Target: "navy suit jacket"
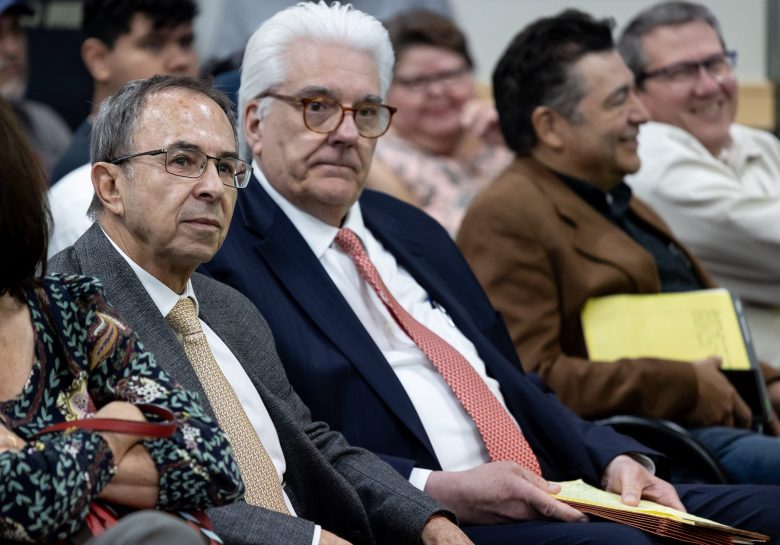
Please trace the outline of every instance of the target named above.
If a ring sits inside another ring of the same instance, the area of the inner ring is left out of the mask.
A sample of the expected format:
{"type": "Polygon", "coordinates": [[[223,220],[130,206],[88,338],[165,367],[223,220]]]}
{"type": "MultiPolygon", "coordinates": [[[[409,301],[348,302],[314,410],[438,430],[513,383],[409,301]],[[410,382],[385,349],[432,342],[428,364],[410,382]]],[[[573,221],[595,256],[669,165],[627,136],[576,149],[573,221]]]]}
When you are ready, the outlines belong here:
{"type": "MultiPolygon", "coordinates": [[[[315,417],[324,420],[343,433],[351,443],[375,451],[408,478],[413,467],[441,469],[429,439],[410,400],[390,366],[301,235],[254,177],[248,186],[240,192],[229,235],[217,256],[205,266],[205,272],[237,288],[253,301],[269,322],[290,380],[315,417]]],[[[447,310],[456,325],[476,347],[490,375],[498,381],[507,404],[537,455],[545,477],[556,481],[580,478],[597,485],[608,462],[618,454],[632,451],[655,454],[642,445],[607,428],[581,420],[531,377],[524,374],[504,324],[446,231],[422,211],[383,194],[365,190],[360,200],[366,226],[426,291],[447,310]]]]}
{"type": "MultiPolygon", "coordinates": [[[[415,543],[429,517],[440,511],[434,502],[400,478],[396,472],[367,451],[349,446],[342,436],[320,422],[311,420],[309,410],[291,388],[277,355],[269,328],[256,308],[243,296],[227,286],[196,273],[191,280],[198,299],[200,316],[229,348],[245,370],[267,409],[280,440],[286,462],[285,489],[299,517],[293,517],[240,502],[209,510],[215,529],[228,545],[311,545],[314,522],[357,545],[395,545],[399,543],[415,543]]],[[[178,382],[198,395],[205,410],[213,415],[209,401],[180,343],[134,272],[95,223],[91,228],[72,246],[54,256],[49,262],[50,271],[95,276],[102,280],[106,297],[123,315],[161,366],[178,382]]]]}

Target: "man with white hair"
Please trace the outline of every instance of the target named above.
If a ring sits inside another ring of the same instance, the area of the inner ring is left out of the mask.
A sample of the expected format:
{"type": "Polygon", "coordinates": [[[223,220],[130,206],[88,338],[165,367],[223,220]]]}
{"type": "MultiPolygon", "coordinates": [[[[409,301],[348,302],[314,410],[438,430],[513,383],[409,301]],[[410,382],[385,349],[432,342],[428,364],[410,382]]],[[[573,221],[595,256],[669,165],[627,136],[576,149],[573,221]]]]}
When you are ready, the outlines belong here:
{"type": "MultiPolygon", "coordinates": [[[[273,332],[278,349],[292,383],[315,415],[340,430],[352,443],[376,452],[411,482],[454,511],[470,537],[479,545],[530,543],[648,544],[653,539],[632,528],[608,523],[568,524],[585,520],[584,515],[552,497],[559,481],[581,479],[622,495],[624,502],[634,505],[643,497],[682,509],[674,487],[653,475],[649,449],[609,429],[583,421],[564,408],[538,381],[524,375],[504,325],[444,228],[421,211],[384,194],[363,190],[376,141],[388,128],[395,108],[382,103],[392,75],[393,55],[387,33],[378,21],[347,6],[303,3],[272,16],[251,38],[245,50],[239,99],[244,145],[252,153],[254,177],[239,196],[230,231],[220,252],[206,266],[208,272],[236,287],[260,307],[273,332]]],[[[774,494],[754,488],[735,495],[774,494]]],[[[704,511],[714,516],[716,509],[717,499],[704,511]]],[[[719,496],[732,503],[731,492],[719,496]]]]}
{"type": "MultiPolygon", "coordinates": [[[[310,412],[290,386],[265,321],[249,301],[229,287],[193,272],[214,255],[227,233],[237,195],[249,180],[249,166],[238,158],[235,122],[228,99],[205,82],[181,76],[157,76],[129,82],[102,103],[92,129],[93,210],[98,220],[76,243],[50,260],[49,270],[100,277],[107,297],[122,312],[161,366],[178,382],[198,394],[209,414],[215,417],[230,441],[246,488],[246,500],[209,511],[216,531],[228,545],[394,545],[398,543],[470,545],[468,538],[446,517],[451,515],[413,487],[370,452],[350,446],[339,433],[310,418],[310,412]]],[[[143,451],[128,465],[139,478],[129,484],[145,493],[156,481],[144,478],[157,470],[143,451]]],[[[159,492],[154,486],[149,494],[137,494],[141,507],[154,508],[159,492]]]]}

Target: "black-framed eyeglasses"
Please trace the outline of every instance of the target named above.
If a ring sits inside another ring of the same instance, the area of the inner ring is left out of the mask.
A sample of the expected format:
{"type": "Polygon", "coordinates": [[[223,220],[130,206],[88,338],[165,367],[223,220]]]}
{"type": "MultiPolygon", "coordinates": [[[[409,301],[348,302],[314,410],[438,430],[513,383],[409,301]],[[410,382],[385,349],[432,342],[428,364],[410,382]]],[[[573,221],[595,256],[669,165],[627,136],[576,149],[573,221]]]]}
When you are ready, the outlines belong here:
{"type": "Polygon", "coordinates": [[[416,77],[411,77],[407,78],[395,76],[393,82],[407,88],[413,92],[421,92],[425,90],[434,83],[439,83],[450,86],[460,82],[464,77],[471,72],[471,68],[466,65],[453,70],[443,71],[416,77]]]}
{"type": "Polygon", "coordinates": [[[383,135],[389,128],[393,116],[398,109],[391,106],[379,103],[369,102],[359,102],[350,107],[344,106],[333,98],[321,96],[315,97],[300,97],[268,92],[259,94],[258,98],[264,98],[269,97],[279,99],[302,107],[304,125],[311,131],[323,134],[329,134],[337,130],[344,118],[346,112],[352,112],[355,125],[360,135],[367,138],[377,138],[383,135]]]}
{"type": "Polygon", "coordinates": [[[736,65],[737,51],[725,51],[698,61],[680,62],[640,74],[636,82],[639,87],[648,79],[657,78],[671,83],[692,84],[698,80],[702,68],[712,77],[717,80],[731,74],[736,65]]]}
{"type": "Polygon", "coordinates": [[[251,175],[251,167],[246,161],[233,157],[212,157],[196,149],[178,146],[136,153],[115,159],[109,162],[116,164],[141,156],[154,156],[165,154],[165,170],[169,173],[177,176],[194,179],[199,178],[204,172],[210,159],[214,160],[217,168],[217,172],[223,184],[230,187],[243,188],[247,186],[251,175]]]}

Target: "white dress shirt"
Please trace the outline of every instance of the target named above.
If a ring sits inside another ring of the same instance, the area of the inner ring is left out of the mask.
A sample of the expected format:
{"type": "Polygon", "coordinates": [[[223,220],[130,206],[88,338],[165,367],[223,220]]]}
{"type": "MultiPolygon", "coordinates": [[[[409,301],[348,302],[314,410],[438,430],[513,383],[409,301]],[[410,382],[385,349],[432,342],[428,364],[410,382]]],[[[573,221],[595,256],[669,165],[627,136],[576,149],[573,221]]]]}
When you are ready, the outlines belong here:
{"type": "Polygon", "coordinates": [[[51,257],[60,251],[74,244],[77,239],[92,225],[93,221],[87,215],[87,211],[94,195],[94,191],[91,178],[91,164],[87,163],[75,169],[66,175],[47,192],[52,220],[52,229],[48,247],[48,257],[51,257]]]}
{"type": "MultiPolygon", "coordinates": [[[[236,394],[250,421],[273,463],[280,483],[284,482],[286,463],[277,432],[263,401],[240,363],[225,344],[203,320],[199,319],[200,324],[206,336],[208,344],[220,368],[236,394]]],[[[198,302],[193,290],[191,280],[187,282],[184,292],[180,296],[133,261],[106,235],[108,239],[133,270],[162,315],[166,316],[173,308],[180,298],[188,297],[192,299],[198,311],[198,302]]],[[[283,497],[289,511],[293,516],[297,516],[288,497],[282,487],[283,497]]],[[[316,525],[312,545],[319,543],[320,526],[316,525]]]]}
{"type": "Polygon", "coordinates": [[[758,358],[780,368],[780,227],[780,141],[771,133],[736,124],[730,126],[731,143],[716,158],[689,132],[669,124],[650,122],[641,127],[639,137],[640,171],[626,179],[635,194],[654,208],[669,225],[676,236],[694,252],[718,283],[742,298],[758,358]]]}
{"type": "MultiPolygon", "coordinates": [[[[473,468],[490,460],[477,427],[440,374],[426,356],[396,322],[373,290],[360,276],[351,258],[334,241],[338,230],[293,206],[273,188],[255,164],[254,173],[271,198],[276,202],[299,231],[388,361],[412,402],[427,434],[443,470],[458,471],[473,468]]],[[[487,375],[485,367],[474,346],[458,329],[441,306],[431,300],[428,294],[364,226],[360,206],[357,201],[351,208],[343,225],[354,231],[362,242],[370,258],[390,292],[414,318],[439,335],[465,357],[504,407],[505,403],[497,381],[487,375]]],[[[415,468],[409,481],[422,490],[431,470],[415,468]]]]}

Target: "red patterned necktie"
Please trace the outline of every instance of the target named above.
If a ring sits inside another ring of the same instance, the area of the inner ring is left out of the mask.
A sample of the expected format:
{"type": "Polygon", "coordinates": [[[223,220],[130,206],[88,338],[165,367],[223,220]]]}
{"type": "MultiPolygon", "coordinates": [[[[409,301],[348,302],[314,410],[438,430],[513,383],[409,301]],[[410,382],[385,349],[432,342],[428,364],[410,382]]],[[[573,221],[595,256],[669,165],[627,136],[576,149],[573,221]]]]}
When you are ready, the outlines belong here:
{"type": "Polygon", "coordinates": [[[370,259],[356,234],[348,228],[341,228],[334,240],[352,259],[360,275],[373,289],[398,324],[435,366],[479,430],[491,460],[496,461],[507,460],[515,462],[539,475],[541,471],[537,458],[524,436],[507,411],[489,389],[487,385],[465,358],[448,343],[409,314],[390,293],[370,259]]]}

